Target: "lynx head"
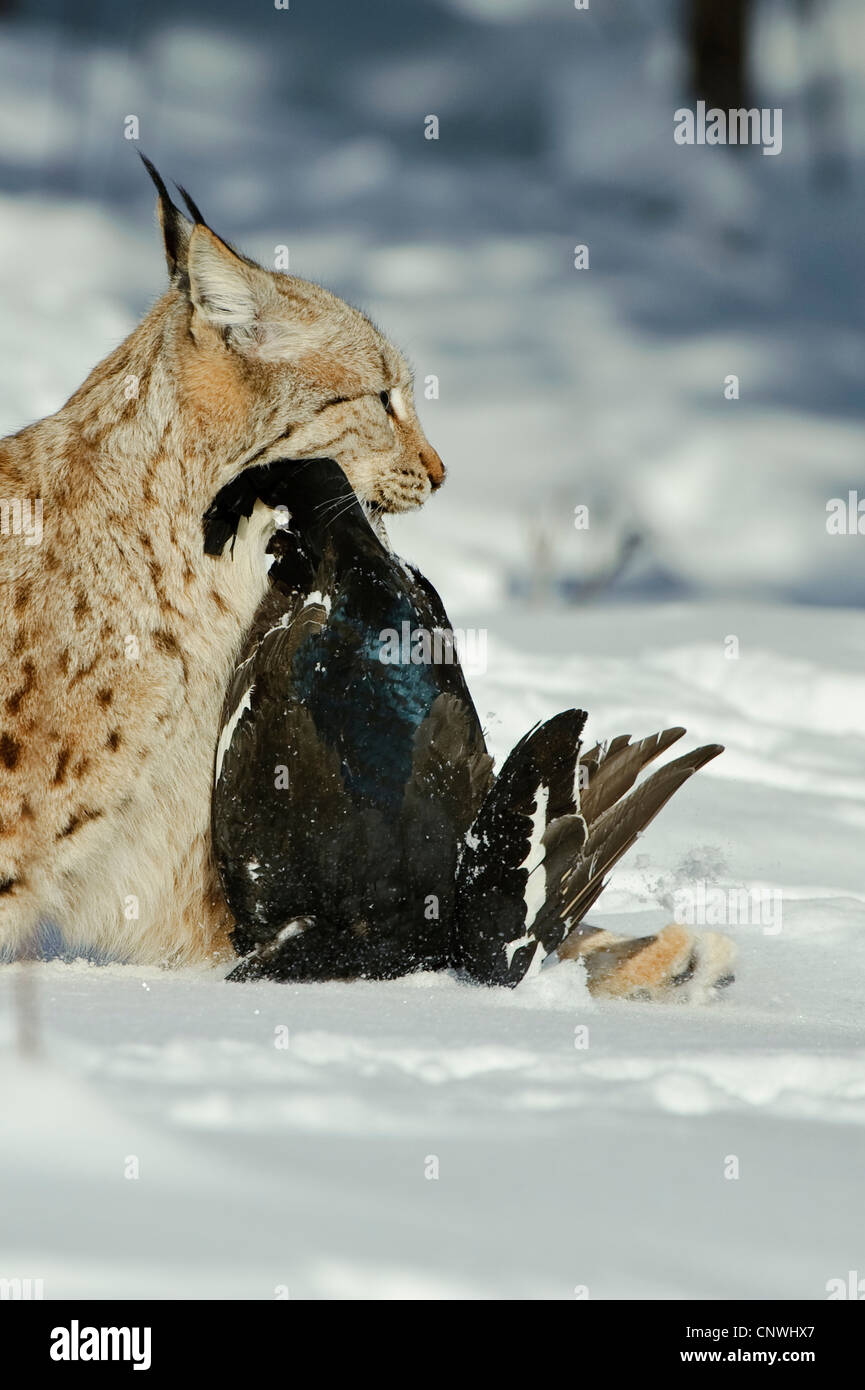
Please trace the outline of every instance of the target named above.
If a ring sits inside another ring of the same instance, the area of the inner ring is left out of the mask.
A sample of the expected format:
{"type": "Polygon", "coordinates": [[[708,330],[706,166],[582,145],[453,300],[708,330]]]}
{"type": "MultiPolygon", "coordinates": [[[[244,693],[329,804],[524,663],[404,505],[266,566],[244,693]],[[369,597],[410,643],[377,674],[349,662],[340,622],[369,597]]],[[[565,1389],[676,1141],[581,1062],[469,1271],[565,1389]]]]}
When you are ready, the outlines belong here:
{"type": "Polygon", "coordinates": [[[420,506],[445,478],[442,462],[425,437],[415,412],[411,372],[405,360],[365,315],[319,285],[260,266],[235,251],[213,232],[182,188],[191,221],[176,208],[155,168],[144,160],[160,194],[158,207],[169,271],[186,316],[179,353],[177,386],[186,409],[205,438],[218,444],[220,463],[216,482],[219,487],[249,464],[279,457],[333,457],[341,465],[359,496],[381,512],[401,512],[420,506]]]}

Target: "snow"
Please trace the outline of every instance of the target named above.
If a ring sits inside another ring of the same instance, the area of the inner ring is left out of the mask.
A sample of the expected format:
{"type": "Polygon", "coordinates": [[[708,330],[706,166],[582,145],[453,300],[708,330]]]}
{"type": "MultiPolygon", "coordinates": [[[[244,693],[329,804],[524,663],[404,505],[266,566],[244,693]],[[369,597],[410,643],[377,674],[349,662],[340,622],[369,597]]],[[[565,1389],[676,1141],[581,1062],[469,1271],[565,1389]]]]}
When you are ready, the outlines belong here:
{"type": "Polygon", "coordinates": [[[591,712],[588,736],[654,729],[676,712],[694,738],[719,737],[729,750],[680,792],[617,872],[592,919],[613,930],[647,933],[668,921],[671,895],[702,882],[727,888],[770,886],[783,894],[783,929],[768,934],[759,924],[729,928],[739,947],[738,980],[720,999],[703,1007],[600,1003],[590,999],[579,964],[549,965],[515,991],[477,989],[428,973],[385,984],[229,986],[210,970],[162,972],[56,963],[32,968],[44,1059],[22,1064],[9,1033],[22,966],[0,974],[2,1039],[0,1169],[4,1173],[3,1269],[45,1279],[46,1295],[269,1298],[283,1285],[293,1297],[572,1297],[577,1284],[602,1297],[824,1297],[826,1281],[861,1266],[865,1088],[861,1002],[865,955],[860,847],[865,815],[865,739],[813,717],[819,691],[850,695],[863,635],[844,612],[675,605],[604,608],[492,631],[490,671],[473,682],[480,711],[495,711],[497,747],[578,693],[591,712]],[[704,638],[712,628],[742,633],[740,662],[710,658],[704,638]],[[723,1177],[730,1155],[740,1160],[738,1180],[723,1177]],[[140,1162],[138,1179],[123,1177],[130,1155],[140,1162]],[[794,669],[800,700],[788,698],[794,669]]]}
{"type": "Polygon", "coordinates": [[[0,48],[0,432],[54,409],[131,326],[164,281],[149,188],[120,130],[123,112],[139,112],[143,146],[166,175],[185,181],[218,229],[269,264],[276,244],[290,243],[291,267],[358,301],[414,358],[421,418],[450,475],[426,509],[391,526],[395,546],[432,578],[459,630],[485,634],[485,662],[470,683],[498,760],[535,721],[575,703],[589,710],[586,740],[686,724],[688,745],[720,741],[727,749],[678,794],[620,866],[591,919],[615,932],[648,934],[712,891],[752,904],[751,921],[727,928],[739,949],[736,984],[704,1006],[597,1003],[575,962],[544,968],[515,991],[472,989],[445,975],[346,985],[225,985],[214,970],[159,971],[60,962],[0,971],[0,1277],[43,1278],[47,1297],[570,1297],[584,1285],[592,1298],[817,1298],[863,1263],[865,888],[865,632],[860,538],[827,533],[826,503],[861,485],[862,366],[860,242],[865,115],[861,8],[849,0],[828,5],[823,40],[843,79],[842,182],[819,191],[812,176],[819,153],[802,94],[812,58],[776,5],[762,7],[758,51],[769,106],[784,104],[784,153],[750,161],[673,145],[671,85],[678,65],[667,0],[577,15],[551,0],[454,0],[399,23],[367,33],[356,13],[251,16],[238,29],[222,3],[178,26],[156,5],[146,34],[39,29],[26,2],[0,48]],[[41,1057],[23,1057],[15,1036],[21,1014],[38,1023],[41,1057]],[[443,139],[425,146],[420,112],[440,111],[443,139]],[[575,244],[591,246],[591,270],[573,269],[575,244]],[[325,26],[334,71],[315,68],[325,26]],[[723,398],[728,373],[740,376],[741,399],[723,398]],[[780,925],[759,915],[764,901],[781,904],[780,925]],[[590,506],[589,530],[574,527],[576,506],[590,506]]]}

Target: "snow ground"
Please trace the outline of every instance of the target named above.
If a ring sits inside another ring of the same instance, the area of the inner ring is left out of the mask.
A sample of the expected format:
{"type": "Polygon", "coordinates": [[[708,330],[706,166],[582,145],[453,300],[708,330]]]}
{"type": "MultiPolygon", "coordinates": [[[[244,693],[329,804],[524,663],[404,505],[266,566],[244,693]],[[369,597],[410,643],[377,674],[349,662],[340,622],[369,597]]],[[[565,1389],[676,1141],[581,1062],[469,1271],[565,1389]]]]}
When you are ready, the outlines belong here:
{"type": "Polygon", "coordinates": [[[728,750],[680,792],[617,872],[593,919],[625,932],[653,931],[698,886],[781,894],[782,930],[737,926],[738,981],[706,1007],[593,1003],[576,966],[557,966],[515,992],[471,990],[443,977],[347,986],[224,986],[217,974],[55,964],[0,971],[0,1277],[43,1278],[47,1296],[291,1297],[572,1297],[584,1285],[593,1297],[825,1297],[826,1280],[865,1270],[863,1199],[865,916],[865,631],[860,538],[826,535],[825,501],[862,485],[861,178],[865,141],[860,8],[851,0],[828,6],[845,93],[844,182],[817,195],[801,96],[802,54],[778,5],[763,5],[762,73],[785,110],[784,156],[741,163],[678,158],[670,137],[671,5],[618,2],[580,31],[554,0],[429,0],[407,26],[397,0],[376,0],[395,22],[368,35],[351,5],[336,25],[322,7],[292,7],[293,40],[282,49],[261,15],[232,30],[227,2],[136,36],[78,31],[48,27],[27,0],[0,45],[0,432],[55,409],[133,323],[164,281],[149,192],[119,129],[125,111],[140,112],[143,148],[196,195],[218,228],[268,264],[275,245],[290,242],[293,268],[361,302],[441,387],[420,413],[451,474],[442,495],[391,533],[440,588],[454,624],[488,632],[488,668],[470,681],[499,757],[533,721],[575,702],[589,709],[591,737],[687,724],[689,743],[722,741],[728,750]],[[41,1023],[43,1060],[24,1063],[15,1048],[20,991],[32,989],[41,1023]],[[642,539],[633,564],[595,599],[589,595],[631,531],[642,539]],[[460,139],[419,146],[419,109],[439,111],[460,139]],[[544,578],[548,569],[587,585],[585,601],[567,608],[544,578]],[[591,244],[592,270],[572,270],[574,243],[591,244]],[[742,400],[723,400],[726,373],[741,374],[742,400]],[[591,505],[591,531],[573,529],[574,506],[591,505]],[[322,25],[338,71],[321,71],[322,25]],[[533,579],[541,591],[534,605],[516,596],[533,579]]]}
{"type": "Polygon", "coordinates": [[[584,1285],[592,1298],[822,1298],[827,1280],[861,1267],[864,1230],[861,1180],[865,1146],[865,1047],[860,1019],[865,942],[859,848],[865,816],[865,741],[854,725],[865,694],[861,625],[844,612],[669,605],[612,608],[490,632],[488,672],[472,682],[495,743],[502,749],[529,723],[577,697],[589,707],[595,733],[645,732],[678,717],[694,738],[719,737],[729,750],[677,796],[622,867],[594,919],[617,930],[644,933],[668,921],[670,893],[700,882],[781,892],[783,922],[732,929],[741,953],[736,984],[704,1007],[595,1003],[576,964],[556,965],[515,991],[478,990],[429,974],[387,984],[228,987],[211,971],[161,972],[55,964],[37,967],[31,980],[44,1033],[44,1060],[22,1065],[9,1036],[22,967],[0,974],[0,1007],[7,1030],[0,1074],[3,1269],[45,1281],[46,1295],[269,1298],[284,1285],[292,1297],[572,1297],[584,1285]],[[740,634],[740,659],[730,662],[708,632],[740,634]],[[138,1180],[123,1178],[131,1155],[140,1163],[138,1180]],[[731,1155],[739,1159],[739,1179],[723,1176],[731,1155]]]}

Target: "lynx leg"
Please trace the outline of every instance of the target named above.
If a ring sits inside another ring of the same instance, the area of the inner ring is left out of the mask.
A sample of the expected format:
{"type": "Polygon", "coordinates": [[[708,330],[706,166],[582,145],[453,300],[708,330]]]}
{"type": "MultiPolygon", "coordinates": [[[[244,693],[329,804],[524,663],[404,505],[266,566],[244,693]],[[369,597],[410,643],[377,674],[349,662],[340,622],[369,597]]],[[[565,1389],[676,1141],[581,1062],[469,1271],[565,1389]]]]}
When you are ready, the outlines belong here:
{"type": "Polygon", "coordinates": [[[231,940],[234,921],[223,895],[211,857],[209,837],[202,836],[197,839],[174,876],[174,891],[167,905],[166,964],[184,964],[202,961],[225,962],[236,959],[231,940]]]}
{"type": "Polygon", "coordinates": [[[0,964],[9,962],[29,952],[36,933],[40,916],[40,895],[25,883],[18,881],[12,887],[7,887],[0,897],[0,964]]]}
{"type": "Polygon", "coordinates": [[[673,922],[654,935],[640,938],[624,938],[600,929],[583,929],[572,933],[558,950],[562,959],[580,958],[585,962],[589,990],[595,997],[663,1001],[700,999],[732,982],[735,947],[729,938],[710,932],[695,933],[673,922]]]}

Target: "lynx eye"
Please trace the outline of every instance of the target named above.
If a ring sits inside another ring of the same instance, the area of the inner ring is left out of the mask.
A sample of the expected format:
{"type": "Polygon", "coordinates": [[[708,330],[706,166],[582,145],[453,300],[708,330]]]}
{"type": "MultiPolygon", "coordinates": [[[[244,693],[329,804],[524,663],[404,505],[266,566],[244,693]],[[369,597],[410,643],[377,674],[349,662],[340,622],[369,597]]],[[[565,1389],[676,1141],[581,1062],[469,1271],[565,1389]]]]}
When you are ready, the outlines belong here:
{"type": "Polygon", "coordinates": [[[393,415],[393,409],[391,404],[390,395],[387,390],[383,390],[379,393],[381,402],[386,411],[389,415],[393,415]]]}

